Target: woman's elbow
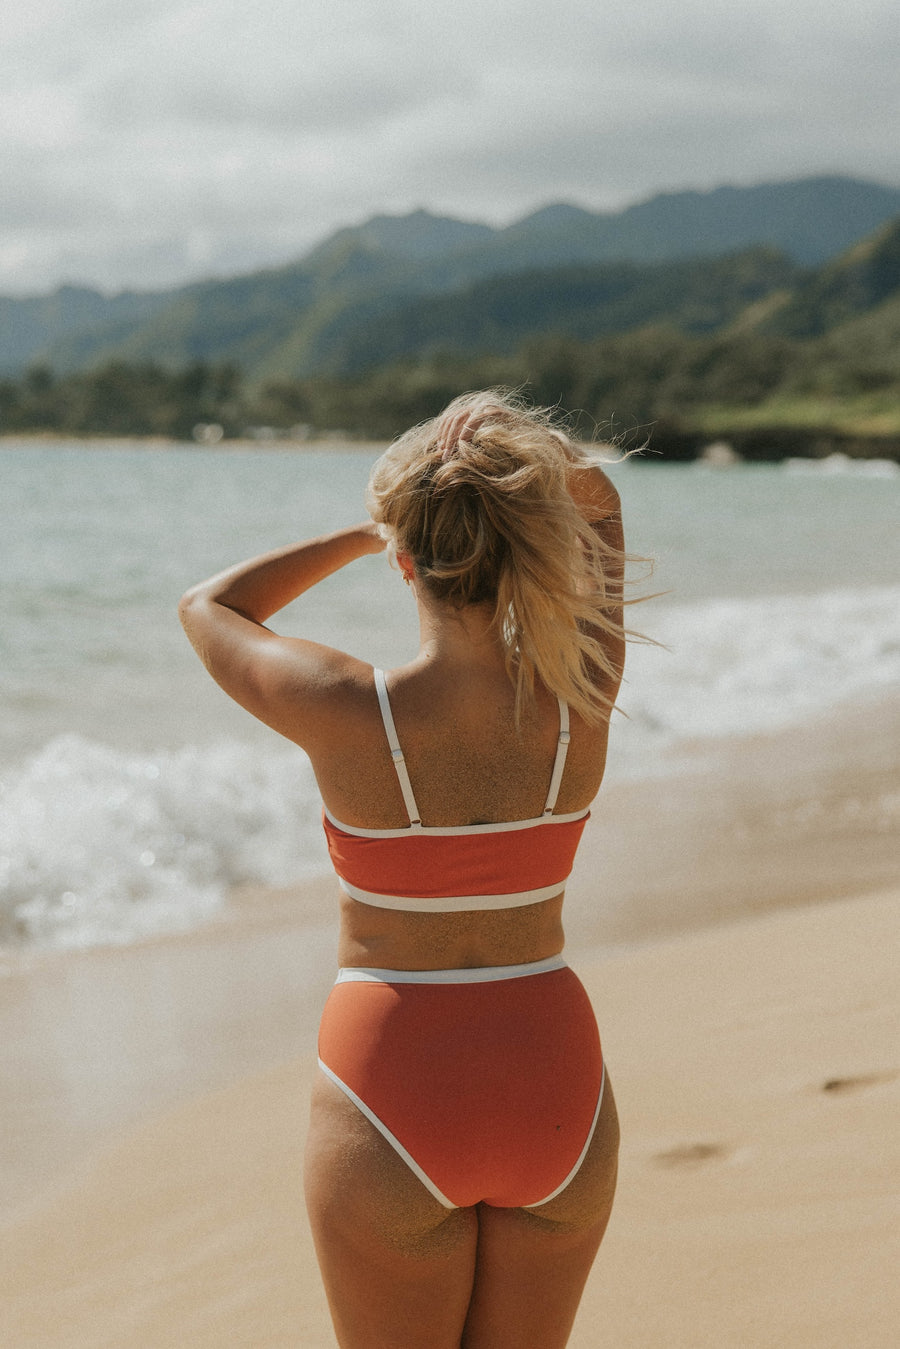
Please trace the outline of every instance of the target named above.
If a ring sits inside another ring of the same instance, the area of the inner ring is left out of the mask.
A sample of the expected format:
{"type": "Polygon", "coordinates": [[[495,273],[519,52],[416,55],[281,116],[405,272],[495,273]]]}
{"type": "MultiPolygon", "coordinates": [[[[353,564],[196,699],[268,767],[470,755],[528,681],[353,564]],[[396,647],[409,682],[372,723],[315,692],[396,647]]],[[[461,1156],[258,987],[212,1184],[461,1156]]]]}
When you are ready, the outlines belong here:
{"type": "Polygon", "coordinates": [[[197,635],[204,625],[204,619],[208,614],[209,598],[202,584],[189,588],[181,597],[178,603],[178,614],[181,624],[192,643],[196,646],[197,635]]]}
{"type": "Polygon", "coordinates": [[[198,587],[190,587],[181,597],[178,603],[178,615],[182,625],[186,627],[189,613],[197,598],[198,587]]]}

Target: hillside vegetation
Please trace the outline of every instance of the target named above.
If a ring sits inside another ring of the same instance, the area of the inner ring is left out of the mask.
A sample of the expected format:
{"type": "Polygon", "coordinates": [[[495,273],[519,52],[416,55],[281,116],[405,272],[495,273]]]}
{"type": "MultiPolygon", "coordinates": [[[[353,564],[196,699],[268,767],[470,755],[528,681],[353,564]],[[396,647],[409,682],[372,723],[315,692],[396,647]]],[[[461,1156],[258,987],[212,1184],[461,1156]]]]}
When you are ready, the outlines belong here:
{"type": "MultiPolygon", "coordinates": [[[[837,177],[662,195],[617,213],[599,214],[557,203],[503,229],[436,217],[421,210],[405,217],[377,217],[358,227],[342,229],[295,263],[249,275],[194,284],[167,292],[106,297],[86,288],[64,287],[51,297],[0,300],[0,374],[18,375],[37,362],[61,371],[90,369],[111,360],[157,362],[174,370],[194,361],[237,363],[250,379],[350,373],[405,355],[442,348],[456,323],[462,324],[478,350],[513,349],[527,326],[529,337],[556,329],[583,340],[664,320],[695,330],[704,320],[670,292],[686,281],[704,288],[703,279],[665,264],[768,250],[794,269],[818,268],[900,214],[900,189],[837,177]],[[500,310],[490,324],[477,311],[486,304],[500,310]],[[593,293],[593,304],[578,293],[581,285],[593,293]],[[649,287],[662,292],[655,309],[649,287]]],[[[713,296],[710,327],[729,320],[731,311],[713,296]]]]}
{"type": "MultiPolygon", "coordinates": [[[[426,216],[375,219],[356,229],[340,231],[296,266],[181,289],[166,296],[122,295],[99,306],[92,294],[70,288],[40,301],[0,301],[0,319],[18,302],[32,338],[52,317],[58,334],[43,355],[0,380],[0,429],[189,435],[195,422],[216,422],[235,435],[250,427],[335,429],[354,434],[391,436],[465,389],[495,383],[524,386],[539,401],[579,410],[582,430],[646,436],[668,454],[692,454],[704,437],[727,434],[751,453],[768,455],[776,441],[818,453],[841,436],[852,437],[851,452],[869,452],[865,438],[888,437],[876,450],[893,454],[900,439],[900,191],[894,193],[897,215],[814,267],[767,240],[726,253],[689,255],[683,235],[672,229],[669,244],[684,251],[664,261],[585,260],[610,220],[654,221],[693,218],[697,247],[748,207],[745,232],[756,226],[750,204],[780,192],[782,224],[801,203],[832,198],[841,179],[663,198],[615,217],[596,217],[572,207],[552,207],[504,231],[426,216]],[[513,262],[528,253],[529,266],[515,271],[513,262]],[[507,244],[500,266],[496,252],[501,235],[507,244]],[[551,244],[563,262],[546,263],[551,244]],[[706,205],[705,229],[696,215],[706,205]]],[[[837,237],[834,219],[821,222],[820,239],[837,237]]],[[[847,230],[846,198],[837,222],[847,230]]],[[[894,190],[877,189],[882,207],[894,190]]]]}

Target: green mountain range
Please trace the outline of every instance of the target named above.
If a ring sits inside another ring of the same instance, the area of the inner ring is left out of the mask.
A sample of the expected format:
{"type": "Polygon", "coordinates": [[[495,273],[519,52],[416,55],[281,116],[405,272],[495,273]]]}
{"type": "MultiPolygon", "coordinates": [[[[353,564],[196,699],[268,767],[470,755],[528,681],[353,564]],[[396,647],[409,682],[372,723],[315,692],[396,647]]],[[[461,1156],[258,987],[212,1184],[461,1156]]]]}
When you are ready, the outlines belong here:
{"type": "Polygon", "coordinates": [[[465,355],[514,352],[525,342],[559,334],[582,342],[662,324],[694,335],[735,328],[793,338],[813,337],[885,305],[897,294],[900,244],[900,189],[844,178],[815,178],[794,182],[661,195],[615,214],[598,214],[558,203],[502,229],[417,212],[403,217],[378,216],[358,227],[340,230],[295,264],[235,278],[198,283],[165,292],[128,292],[110,298],[88,288],[64,287],[51,296],[0,300],[0,373],[16,374],[44,363],[61,372],[94,368],[112,360],[180,368],[197,361],[236,364],[250,381],[348,375],[432,353],[465,355]]]}

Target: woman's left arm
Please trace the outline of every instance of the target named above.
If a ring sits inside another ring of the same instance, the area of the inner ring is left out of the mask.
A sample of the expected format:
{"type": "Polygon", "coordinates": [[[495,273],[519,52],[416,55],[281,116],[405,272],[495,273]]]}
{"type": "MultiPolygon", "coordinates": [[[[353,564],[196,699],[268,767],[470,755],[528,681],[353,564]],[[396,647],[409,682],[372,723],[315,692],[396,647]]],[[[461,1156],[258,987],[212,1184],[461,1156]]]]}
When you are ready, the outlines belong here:
{"type": "Polygon", "coordinates": [[[263,625],[268,618],[321,580],[360,557],[381,552],[386,545],[371,521],[262,555],[231,568],[189,589],[179,603],[179,615],[190,641],[212,676],[233,699],[268,725],[303,744],[304,722],[315,715],[314,692],[326,692],[330,676],[340,677],[353,658],[333,648],[302,639],[279,636],[263,625]]]}

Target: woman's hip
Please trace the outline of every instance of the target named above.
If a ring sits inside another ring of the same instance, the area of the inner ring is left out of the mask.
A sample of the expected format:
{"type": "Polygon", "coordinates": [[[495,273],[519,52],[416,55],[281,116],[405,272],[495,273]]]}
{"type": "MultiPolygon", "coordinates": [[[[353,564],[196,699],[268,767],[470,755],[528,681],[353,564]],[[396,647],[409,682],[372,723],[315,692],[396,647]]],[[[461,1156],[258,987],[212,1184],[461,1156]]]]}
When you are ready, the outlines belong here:
{"type": "Polygon", "coordinates": [[[440,971],[342,970],[325,1006],[318,1040],[321,1066],[404,1155],[431,1190],[447,1207],[482,1202],[514,1207],[544,1203],[568,1184],[590,1140],[602,1098],[603,1062],[598,1031],[589,999],[577,976],[559,956],[527,965],[440,971]]]}

